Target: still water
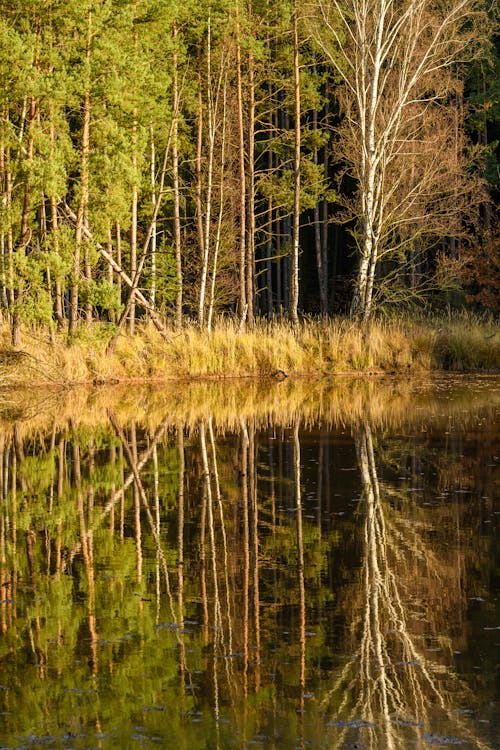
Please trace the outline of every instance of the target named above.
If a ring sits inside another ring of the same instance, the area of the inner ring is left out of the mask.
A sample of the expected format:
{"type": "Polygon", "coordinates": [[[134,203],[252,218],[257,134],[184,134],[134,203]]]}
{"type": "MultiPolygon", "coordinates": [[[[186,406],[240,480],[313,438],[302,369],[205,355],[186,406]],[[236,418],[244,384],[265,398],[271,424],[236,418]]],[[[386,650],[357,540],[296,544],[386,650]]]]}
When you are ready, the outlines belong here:
{"type": "Polygon", "coordinates": [[[500,617],[499,378],[461,378],[403,381],[174,385],[169,390],[10,394],[0,396],[0,748],[139,748],[406,749],[453,745],[464,748],[500,748],[500,617]]]}

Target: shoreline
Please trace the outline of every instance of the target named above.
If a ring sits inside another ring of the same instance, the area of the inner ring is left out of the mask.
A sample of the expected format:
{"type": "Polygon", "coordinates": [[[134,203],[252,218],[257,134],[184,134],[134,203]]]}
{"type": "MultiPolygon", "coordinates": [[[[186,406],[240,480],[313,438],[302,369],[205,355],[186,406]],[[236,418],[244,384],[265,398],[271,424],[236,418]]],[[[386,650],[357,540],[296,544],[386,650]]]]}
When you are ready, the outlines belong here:
{"type": "Polygon", "coordinates": [[[285,378],[277,378],[271,375],[262,374],[228,375],[177,376],[158,378],[137,378],[85,380],[67,382],[39,381],[27,381],[11,382],[7,384],[0,382],[0,393],[24,392],[29,390],[62,392],[80,389],[105,389],[122,388],[128,386],[139,386],[150,387],[154,389],[179,384],[189,386],[199,384],[221,384],[228,382],[237,384],[245,382],[254,383],[262,382],[277,383],[287,380],[293,382],[299,382],[307,379],[314,383],[324,381],[340,379],[358,380],[395,379],[417,380],[426,377],[462,377],[489,378],[500,377],[500,369],[486,370],[443,370],[435,369],[431,370],[420,370],[414,374],[406,371],[349,371],[325,373],[320,374],[311,372],[287,374],[285,378]]]}

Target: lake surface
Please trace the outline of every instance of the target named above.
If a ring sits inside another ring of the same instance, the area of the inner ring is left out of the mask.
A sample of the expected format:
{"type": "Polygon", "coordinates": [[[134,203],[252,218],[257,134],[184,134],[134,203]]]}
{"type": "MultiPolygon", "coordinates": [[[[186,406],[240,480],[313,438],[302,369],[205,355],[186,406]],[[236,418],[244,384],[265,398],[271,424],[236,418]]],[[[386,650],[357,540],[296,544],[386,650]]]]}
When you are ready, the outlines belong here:
{"type": "Polygon", "coordinates": [[[431,747],[500,748],[500,539],[499,446],[500,379],[461,377],[402,382],[394,380],[172,385],[168,389],[14,394],[0,395],[0,748],[141,748],[406,749],[431,747]]]}

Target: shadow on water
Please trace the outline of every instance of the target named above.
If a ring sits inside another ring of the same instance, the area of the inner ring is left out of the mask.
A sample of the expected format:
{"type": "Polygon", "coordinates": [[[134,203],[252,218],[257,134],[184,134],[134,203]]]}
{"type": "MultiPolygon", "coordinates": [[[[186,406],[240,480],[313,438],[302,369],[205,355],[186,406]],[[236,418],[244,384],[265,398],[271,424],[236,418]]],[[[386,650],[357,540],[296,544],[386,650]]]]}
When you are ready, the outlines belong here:
{"type": "Polygon", "coordinates": [[[28,393],[23,399],[6,393],[0,413],[0,748],[94,748],[179,747],[194,748],[371,748],[375,750],[455,745],[467,748],[500,748],[497,660],[500,639],[498,461],[498,378],[435,378],[405,382],[388,380],[174,385],[164,390],[28,393]]]}

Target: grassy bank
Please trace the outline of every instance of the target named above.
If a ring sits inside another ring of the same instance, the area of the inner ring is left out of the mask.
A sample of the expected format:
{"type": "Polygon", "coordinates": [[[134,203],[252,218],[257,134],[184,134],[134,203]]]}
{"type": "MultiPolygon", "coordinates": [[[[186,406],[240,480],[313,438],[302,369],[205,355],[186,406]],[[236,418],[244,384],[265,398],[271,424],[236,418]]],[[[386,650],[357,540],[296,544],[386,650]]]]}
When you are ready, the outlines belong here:
{"type": "Polygon", "coordinates": [[[186,327],[180,332],[171,331],[171,343],[165,342],[151,325],[140,326],[135,336],[120,335],[111,354],[106,350],[114,330],[100,324],[83,328],[69,345],[65,334],[56,334],[52,341],[46,333],[25,327],[19,349],[11,348],[8,328],[0,329],[0,386],[121,382],[129,380],[158,380],[196,378],[260,377],[299,375],[322,376],[348,373],[361,374],[403,372],[414,374],[443,370],[457,372],[471,371],[498,372],[500,365],[500,330],[493,321],[461,316],[453,319],[418,321],[407,319],[377,320],[362,326],[350,320],[306,321],[296,328],[285,322],[259,323],[251,330],[240,332],[232,321],[221,321],[210,335],[194,326],[186,327]]]}

